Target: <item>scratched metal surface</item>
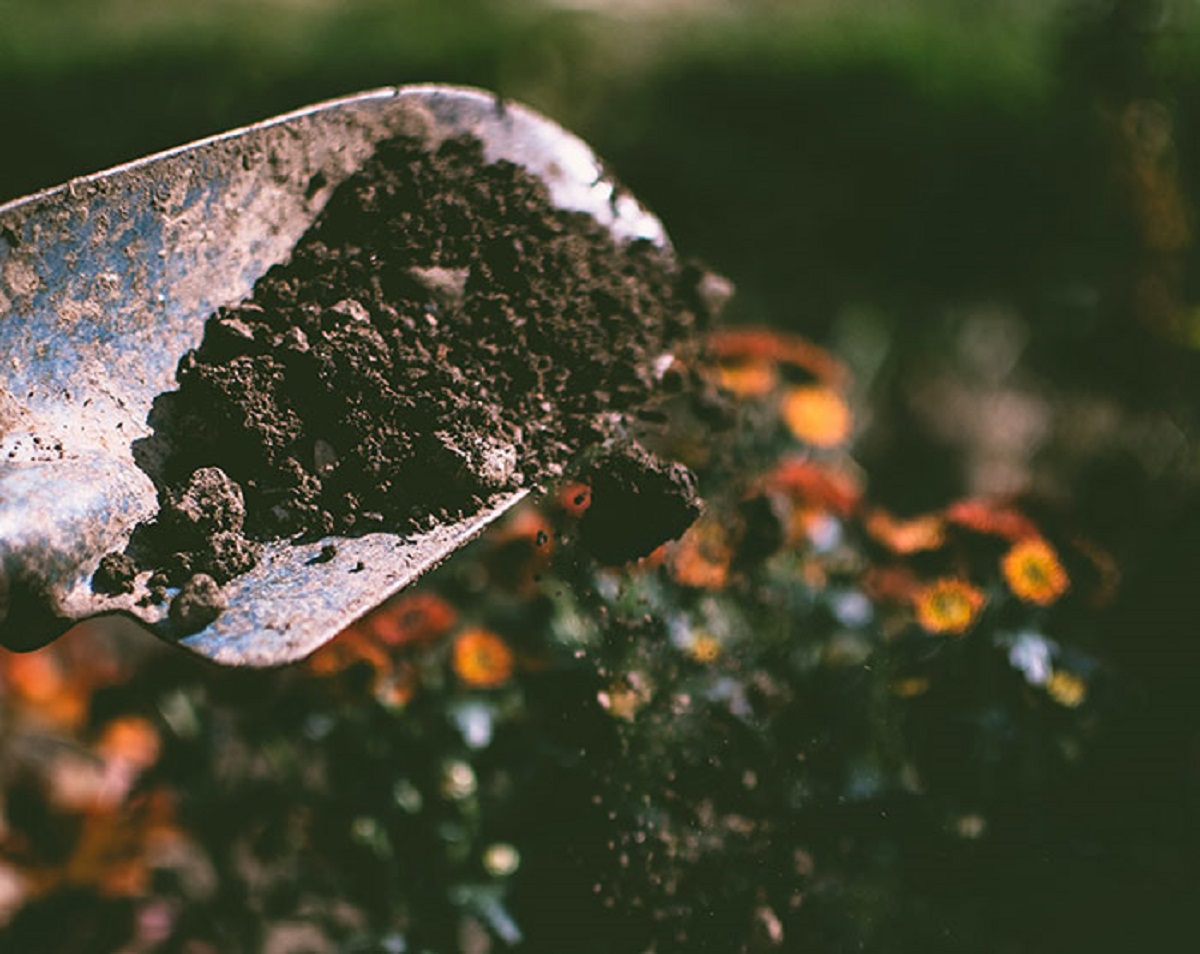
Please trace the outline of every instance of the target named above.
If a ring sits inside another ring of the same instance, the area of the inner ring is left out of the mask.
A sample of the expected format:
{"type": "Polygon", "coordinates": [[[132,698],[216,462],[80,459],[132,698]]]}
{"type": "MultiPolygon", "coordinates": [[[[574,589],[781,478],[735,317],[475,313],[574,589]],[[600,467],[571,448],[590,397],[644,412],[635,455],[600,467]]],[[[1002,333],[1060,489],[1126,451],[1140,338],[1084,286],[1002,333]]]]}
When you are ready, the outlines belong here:
{"type": "MultiPolygon", "coordinates": [[[[611,181],[586,144],[532,111],[480,91],[438,85],[382,89],[320,104],[71,182],[0,207],[0,643],[28,645],[53,638],[75,621],[111,611],[132,615],[166,638],[173,638],[164,606],[144,605],[145,573],[131,596],[101,597],[88,584],[102,554],[126,546],[134,525],[157,510],[152,431],[148,421],[155,396],[172,389],[178,359],[200,341],[205,320],[217,308],[245,298],[258,278],[287,256],[338,185],[362,164],[380,140],[401,132],[425,136],[431,144],[448,135],[468,132],[483,140],[488,158],[517,161],[544,178],[558,206],[590,212],[621,238],[642,237],[667,246],[663,225],[611,181]],[[17,614],[17,595],[38,609],[17,614]]],[[[477,513],[412,540],[384,534],[337,540],[338,556],[327,564],[310,562],[318,545],[271,544],[261,567],[228,585],[229,608],[208,629],[180,641],[189,649],[223,663],[260,666],[281,664],[309,654],[357,617],[443,559],[525,495],[519,492],[497,498],[477,513]]]]}

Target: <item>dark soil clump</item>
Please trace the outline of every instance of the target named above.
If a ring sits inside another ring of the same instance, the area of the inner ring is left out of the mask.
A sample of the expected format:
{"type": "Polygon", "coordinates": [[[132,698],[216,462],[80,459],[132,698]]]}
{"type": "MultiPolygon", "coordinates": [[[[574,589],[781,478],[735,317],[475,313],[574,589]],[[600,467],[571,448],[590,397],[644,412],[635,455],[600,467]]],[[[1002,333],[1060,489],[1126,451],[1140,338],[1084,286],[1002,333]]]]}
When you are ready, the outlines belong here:
{"type": "Polygon", "coordinates": [[[219,584],[209,574],[197,573],[189,578],[183,585],[172,601],[169,610],[169,617],[176,630],[185,634],[199,631],[216,619],[225,607],[225,601],[219,584]]]}
{"type": "MultiPolygon", "coordinates": [[[[200,573],[220,584],[254,566],[258,540],[357,533],[380,529],[403,534],[473,510],[493,494],[555,478],[579,451],[605,438],[621,414],[642,408],[658,389],[656,359],[685,345],[713,316],[712,280],[649,242],[618,243],[594,218],[555,209],[542,182],[512,163],[486,164],[478,141],[456,137],[432,149],[418,139],[400,138],[382,144],[366,167],[340,187],[286,264],[275,267],[257,283],[250,299],[209,318],[201,346],[183,357],[178,369],[179,391],[161,397],[157,437],[169,450],[159,480],[161,512],[140,530],[129,552],[176,587],[200,573]]],[[[615,516],[628,528],[641,519],[633,511],[615,516]]],[[[653,478],[667,488],[670,468],[653,478]]],[[[671,509],[676,523],[690,509],[671,509]]]]}
{"type": "Polygon", "coordinates": [[[109,553],[102,558],[98,568],[93,576],[92,585],[95,592],[108,595],[116,595],[132,592],[134,587],[133,582],[137,572],[137,565],[129,556],[119,553],[109,553]]]}
{"type": "Polygon", "coordinates": [[[695,478],[685,466],[662,461],[635,443],[621,445],[595,459],[585,478],[591,489],[590,504],[580,520],[580,544],[599,562],[610,565],[621,564],[647,555],[663,543],[681,535],[700,514],[695,478]]]}

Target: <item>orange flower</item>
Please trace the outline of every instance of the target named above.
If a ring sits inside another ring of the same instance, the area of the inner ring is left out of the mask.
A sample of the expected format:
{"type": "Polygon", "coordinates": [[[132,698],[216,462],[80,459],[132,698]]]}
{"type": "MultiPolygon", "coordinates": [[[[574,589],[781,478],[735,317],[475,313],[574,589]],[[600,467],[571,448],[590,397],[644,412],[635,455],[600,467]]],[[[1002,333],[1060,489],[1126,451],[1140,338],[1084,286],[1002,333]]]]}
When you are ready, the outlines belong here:
{"type": "Polygon", "coordinates": [[[899,556],[939,549],[945,543],[945,525],[942,519],[935,515],[926,515],[907,520],[899,520],[884,510],[876,509],[865,520],[865,529],[870,536],[893,553],[899,556]]]}
{"type": "Polygon", "coordinates": [[[1054,549],[1044,539],[1031,537],[1016,543],[1005,556],[1002,561],[1003,574],[1012,592],[1022,600],[1042,606],[1050,605],[1066,592],[1069,586],[1069,579],[1054,549]]]}
{"type": "Polygon", "coordinates": [[[48,646],[32,652],[6,654],[1,658],[3,682],[26,717],[36,722],[63,728],[79,727],[85,718],[91,689],[83,680],[73,677],[64,655],[57,646],[48,646]]]}
{"type": "Polygon", "coordinates": [[[336,675],[360,663],[367,663],[377,672],[385,670],[389,667],[390,660],[385,650],[363,630],[362,623],[350,626],[309,658],[307,665],[314,674],[325,676],[336,675]]]}
{"type": "Polygon", "coordinates": [[[759,359],[752,359],[733,362],[723,362],[717,366],[716,379],[720,387],[740,398],[758,398],[769,394],[778,384],[778,376],[775,366],[771,362],[759,359]]]}
{"type": "Polygon", "coordinates": [[[478,628],[464,631],[455,641],[452,658],[452,666],[459,679],[471,686],[486,688],[496,687],[504,683],[511,677],[514,666],[513,653],[503,639],[488,630],[478,628]]]}
{"type": "Polygon", "coordinates": [[[781,414],[785,424],[794,436],[800,440],[820,448],[832,448],[843,444],[850,435],[853,423],[851,412],[842,396],[827,386],[803,386],[790,389],[784,396],[781,406],[781,414]]]}
{"type": "Polygon", "coordinates": [[[942,578],[922,587],[914,596],[915,611],[919,624],[929,633],[959,635],[964,634],[975,622],[986,601],[982,592],[964,580],[952,578],[942,578]]]}
{"type": "Polygon", "coordinates": [[[165,791],[153,790],[122,804],[116,812],[94,812],[86,814],[71,856],[54,874],[62,883],[93,888],[103,895],[111,897],[141,896],[149,887],[150,865],[157,844],[180,837],[175,824],[173,802],[165,791]]]}
{"type": "Polygon", "coordinates": [[[798,368],[836,387],[845,387],[850,376],[845,366],[827,351],[802,337],[770,329],[751,327],[717,329],[710,334],[707,343],[709,353],[723,363],[758,361],[779,363],[798,368]]]}
{"type": "Polygon", "coordinates": [[[733,554],[724,527],[716,520],[703,518],[696,522],[672,548],[671,576],[680,585],[701,589],[718,590],[726,585],[733,554]]]}
{"type": "Polygon", "coordinates": [[[412,644],[428,644],[448,633],[455,623],[457,615],[453,607],[446,600],[435,594],[427,592],[406,593],[389,602],[368,616],[359,624],[364,631],[386,646],[397,647],[412,644]]]}
{"type": "Polygon", "coordinates": [[[862,491],[855,479],[847,472],[814,462],[802,457],[792,457],[781,462],[762,479],[764,489],[785,494],[794,502],[822,507],[844,517],[849,516],[858,506],[862,491]]]}
{"type": "Polygon", "coordinates": [[[954,503],[944,510],[945,521],[976,533],[1004,538],[1014,542],[1028,537],[1040,535],[1038,528],[1030,519],[1014,508],[989,501],[977,499],[968,499],[954,503]]]}
{"type": "Polygon", "coordinates": [[[107,762],[119,762],[140,773],[158,760],[161,745],[158,730],[148,721],[140,716],[119,716],[106,724],[96,746],[97,753],[107,762]]]}

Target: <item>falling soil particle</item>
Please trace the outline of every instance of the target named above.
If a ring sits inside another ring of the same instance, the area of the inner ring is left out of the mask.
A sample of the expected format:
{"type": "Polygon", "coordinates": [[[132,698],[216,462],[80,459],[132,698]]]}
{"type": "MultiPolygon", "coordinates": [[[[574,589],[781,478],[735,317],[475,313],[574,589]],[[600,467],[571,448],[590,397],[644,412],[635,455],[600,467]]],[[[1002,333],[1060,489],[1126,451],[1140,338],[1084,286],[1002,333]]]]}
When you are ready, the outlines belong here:
{"type": "Polygon", "coordinates": [[[597,561],[607,564],[620,564],[647,555],[663,543],[681,535],[700,514],[694,475],[683,466],[662,461],[634,443],[624,443],[596,458],[584,478],[591,488],[590,504],[580,520],[579,528],[581,544],[597,561]]]}
{"type": "Polygon", "coordinates": [[[196,632],[204,628],[214,621],[225,607],[225,601],[219,584],[210,576],[202,573],[193,575],[183,585],[170,604],[169,613],[170,621],[177,632],[184,635],[196,632]]]}
{"type": "MultiPolygon", "coordinates": [[[[158,481],[161,512],[137,531],[128,552],[159,579],[196,590],[195,579],[223,583],[254,566],[260,541],[384,530],[404,534],[471,512],[492,495],[556,478],[580,451],[609,437],[621,415],[642,409],[660,387],[654,371],[663,355],[686,349],[726,296],[722,282],[648,242],[618,243],[588,215],[556,209],[542,181],[510,162],[486,164],[478,141],[454,137],[433,150],[417,139],[402,138],[383,143],[362,170],[342,185],[287,261],[260,279],[249,299],[210,317],[200,346],[184,356],[177,371],[178,391],[160,396],[155,415],[156,438],[167,451],[158,481]]],[[[646,511],[671,532],[693,513],[692,503],[650,504],[659,490],[680,501],[680,471],[638,453],[615,462],[611,478],[596,473],[593,510],[615,523],[590,533],[607,560],[640,550],[651,535],[646,511]],[[618,527],[640,542],[617,546],[618,527]]]]}

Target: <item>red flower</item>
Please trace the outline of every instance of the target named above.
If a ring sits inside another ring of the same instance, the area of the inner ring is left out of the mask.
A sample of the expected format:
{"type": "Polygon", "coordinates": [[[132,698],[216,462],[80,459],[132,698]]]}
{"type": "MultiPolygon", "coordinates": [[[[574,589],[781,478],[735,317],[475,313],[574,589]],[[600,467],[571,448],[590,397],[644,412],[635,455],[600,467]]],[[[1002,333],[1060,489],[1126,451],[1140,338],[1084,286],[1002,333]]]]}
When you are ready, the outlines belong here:
{"type": "Polygon", "coordinates": [[[994,502],[978,499],[966,499],[950,505],[944,511],[945,521],[981,535],[995,536],[1015,542],[1024,538],[1041,536],[1037,526],[1027,517],[1015,508],[994,502]]]}
{"type": "Polygon", "coordinates": [[[808,372],[814,377],[836,388],[845,388],[849,382],[849,374],[845,366],[824,349],[802,337],[770,329],[751,327],[718,329],[710,334],[707,343],[709,353],[723,364],[760,361],[769,361],[792,366],[808,372]]]}
{"type": "Polygon", "coordinates": [[[591,488],[586,484],[579,482],[570,482],[559,488],[557,495],[557,502],[559,506],[569,517],[577,519],[583,515],[591,504],[591,488]]]}
{"type": "Polygon", "coordinates": [[[800,457],[794,457],[781,462],[761,480],[766,490],[786,494],[793,502],[821,507],[843,517],[850,515],[857,507],[862,495],[862,490],[855,478],[847,472],[800,457]]]}
{"type": "Polygon", "coordinates": [[[455,609],[445,600],[431,592],[415,592],[405,594],[387,603],[364,619],[360,625],[367,633],[386,646],[397,647],[413,644],[428,644],[447,634],[455,624],[457,617],[455,609]]]}

